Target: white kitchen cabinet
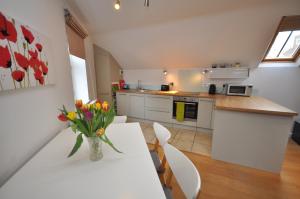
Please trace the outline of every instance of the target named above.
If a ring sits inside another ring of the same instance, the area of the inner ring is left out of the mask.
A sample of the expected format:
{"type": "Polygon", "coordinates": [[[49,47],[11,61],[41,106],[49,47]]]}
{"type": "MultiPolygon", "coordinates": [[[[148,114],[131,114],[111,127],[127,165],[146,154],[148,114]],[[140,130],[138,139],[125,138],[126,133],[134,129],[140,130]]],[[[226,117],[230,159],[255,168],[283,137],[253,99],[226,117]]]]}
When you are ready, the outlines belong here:
{"type": "Polygon", "coordinates": [[[146,95],[145,98],[145,119],[150,120],[161,122],[171,123],[172,121],[172,104],[173,98],[170,96],[149,95],[148,95],[146,95]]]}
{"type": "Polygon", "coordinates": [[[144,94],[129,94],[129,116],[131,117],[143,119],[145,118],[145,98],[144,94]]]}
{"type": "Polygon", "coordinates": [[[214,101],[210,99],[199,99],[198,108],[197,126],[197,127],[201,128],[212,129],[212,120],[214,101]]]}
{"type": "Polygon", "coordinates": [[[216,79],[245,79],[249,77],[249,68],[245,68],[241,67],[242,68],[217,68],[209,69],[210,71],[208,75],[209,78],[216,79]]]}
{"type": "Polygon", "coordinates": [[[129,111],[129,109],[128,94],[126,93],[118,93],[116,94],[117,106],[117,115],[128,115],[129,111]]]}

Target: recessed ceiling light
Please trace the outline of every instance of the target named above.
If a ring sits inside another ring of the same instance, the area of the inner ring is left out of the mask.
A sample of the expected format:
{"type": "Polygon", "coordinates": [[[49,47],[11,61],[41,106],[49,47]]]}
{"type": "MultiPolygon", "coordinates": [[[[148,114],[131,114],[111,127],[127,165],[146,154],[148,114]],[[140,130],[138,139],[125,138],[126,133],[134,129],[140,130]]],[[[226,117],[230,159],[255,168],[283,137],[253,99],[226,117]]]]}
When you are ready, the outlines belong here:
{"type": "Polygon", "coordinates": [[[116,0],[115,5],[114,3],[114,8],[117,10],[121,9],[120,8],[120,0],[116,0]]]}
{"type": "Polygon", "coordinates": [[[145,7],[149,7],[149,1],[151,0],[145,0],[144,5],[145,7]]]}

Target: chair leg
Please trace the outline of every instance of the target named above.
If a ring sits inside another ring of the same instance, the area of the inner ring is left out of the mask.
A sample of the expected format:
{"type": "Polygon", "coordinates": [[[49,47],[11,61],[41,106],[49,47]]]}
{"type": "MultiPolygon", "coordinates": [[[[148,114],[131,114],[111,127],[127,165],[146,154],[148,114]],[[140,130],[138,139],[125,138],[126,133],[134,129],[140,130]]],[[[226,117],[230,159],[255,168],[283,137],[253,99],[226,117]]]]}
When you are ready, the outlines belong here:
{"type": "Polygon", "coordinates": [[[171,183],[172,178],[173,174],[172,170],[169,168],[169,171],[166,178],[166,184],[165,182],[166,187],[170,188],[171,189],[172,188],[171,183]]]}
{"type": "Polygon", "coordinates": [[[166,158],[164,154],[163,157],[159,170],[160,173],[164,173],[166,168],[166,158]]]}
{"type": "Polygon", "coordinates": [[[159,143],[159,142],[157,138],[156,138],[154,146],[154,149],[152,149],[158,153],[159,143]]]}

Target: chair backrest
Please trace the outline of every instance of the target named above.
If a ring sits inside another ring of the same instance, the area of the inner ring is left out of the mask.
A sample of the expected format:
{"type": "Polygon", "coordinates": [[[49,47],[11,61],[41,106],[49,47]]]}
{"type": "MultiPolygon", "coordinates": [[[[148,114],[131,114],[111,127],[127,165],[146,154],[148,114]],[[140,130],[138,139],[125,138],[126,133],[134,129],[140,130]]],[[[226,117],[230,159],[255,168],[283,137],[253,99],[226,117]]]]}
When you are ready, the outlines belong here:
{"type": "Polygon", "coordinates": [[[171,137],[171,134],[168,129],[161,125],[161,124],[154,122],[153,126],[156,137],[158,139],[159,143],[162,147],[166,144],[171,137]]]}
{"type": "Polygon", "coordinates": [[[113,122],[111,123],[126,123],[127,119],[127,116],[115,116],[113,122]]]}
{"type": "Polygon", "coordinates": [[[199,174],[195,166],[194,165],[188,157],[187,157],[180,151],[171,145],[169,144],[165,144],[164,147],[164,152],[168,163],[178,183],[185,195],[187,199],[196,199],[200,190],[201,186],[201,179],[199,174]]]}

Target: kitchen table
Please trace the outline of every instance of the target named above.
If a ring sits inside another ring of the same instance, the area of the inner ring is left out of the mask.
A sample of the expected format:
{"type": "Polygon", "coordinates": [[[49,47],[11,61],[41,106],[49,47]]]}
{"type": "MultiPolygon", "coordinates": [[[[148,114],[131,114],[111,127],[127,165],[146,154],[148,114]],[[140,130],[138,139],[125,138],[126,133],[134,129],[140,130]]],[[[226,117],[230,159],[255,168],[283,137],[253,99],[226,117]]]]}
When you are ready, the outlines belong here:
{"type": "Polygon", "coordinates": [[[87,140],[84,141],[81,147],[72,157],[66,158],[75,143],[76,136],[69,128],[61,132],[29,161],[9,180],[0,188],[0,199],[18,199],[22,198],[31,199],[51,199],[55,198],[74,199],[94,199],[98,198],[105,199],[154,199],[163,199],[165,196],[145,141],[139,123],[126,123],[124,124],[112,124],[107,130],[107,134],[116,147],[124,153],[120,154],[115,152],[107,145],[103,143],[103,152],[104,156],[102,160],[95,162],[89,161],[89,150],[87,140]]]}

